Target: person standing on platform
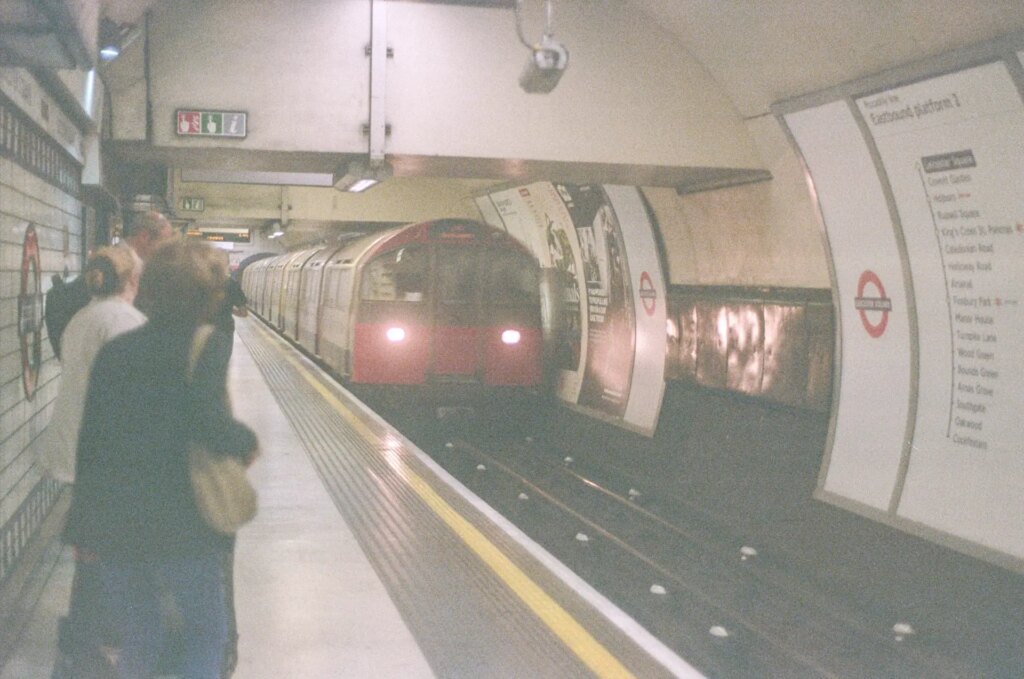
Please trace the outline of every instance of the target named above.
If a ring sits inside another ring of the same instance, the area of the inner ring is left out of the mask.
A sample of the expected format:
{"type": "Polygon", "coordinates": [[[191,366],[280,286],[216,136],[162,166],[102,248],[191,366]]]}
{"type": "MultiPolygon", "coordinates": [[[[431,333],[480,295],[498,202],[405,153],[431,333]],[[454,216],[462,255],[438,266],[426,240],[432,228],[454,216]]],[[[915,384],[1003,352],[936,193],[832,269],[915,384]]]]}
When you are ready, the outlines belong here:
{"type": "Polygon", "coordinates": [[[176,241],[156,249],[143,271],[139,295],[148,298],[148,323],[113,340],[100,351],[92,369],[79,437],[76,487],[64,534],[64,541],[97,554],[106,598],[122,639],[117,669],[121,678],[149,678],[171,631],[165,627],[161,611],[168,598],[182,619],[183,676],[193,679],[220,679],[227,633],[227,615],[221,565],[231,540],[208,527],[197,508],[188,470],[188,445],[195,442],[215,454],[236,456],[248,463],[256,453],[257,441],[253,431],[233,418],[226,395],[229,338],[219,331],[211,333],[189,378],[189,357],[197,327],[210,321],[223,299],[226,272],[221,257],[202,242],[176,241]]]}
{"type": "Polygon", "coordinates": [[[235,328],[234,316],[243,317],[248,316],[247,299],[239,283],[234,277],[229,275],[225,280],[225,297],[213,321],[215,327],[233,339],[235,328]]]}
{"type": "MultiPolygon", "coordinates": [[[[66,283],[56,274],[53,279],[53,286],[46,296],[44,318],[50,343],[56,357],[61,360],[62,352],[61,340],[66,327],[74,315],[88,304],[90,299],[84,276],[80,276],[70,283],[66,283]]],[[[173,227],[164,215],[155,211],[136,213],[126,226],[124,243],[144,262],[157,247],[175,236],[173,227]]]]}
{"type": "MultiPolygon", "coordinates": [[[[133,306],[139,283],[142,262],[130,249],[108,246],[97,251],[90,259],[81,278],[92,297],[91,301],[71,319],[63,333],[64,366],[60,378],[60,386],[43,440],[42,464],[52,478],[63,484],[75,484],[77,442],[90,370],[97,354],[108,341],[145,323],[146,317],[133,306]]],[[[79,552],[76,556],[75,573],[67,617],[62,619],[59,626],[59,654],[54,677],[85,676],[87,667],[102,667],[106,662],[100,647],[112,644],[109,621],[105,618],[98,569],[94,560],[79,552]]]]}
{"type": "MultiPolygon", "coordinates": [[[[225,555],[222,563],[224,579],[225,594],[228,617],[228,633],[223,670],[223,676],[227,677],[232,674],[237,664],[238,633],[236,612],[234,602],[234,540],[232,537],[229,551],[225,555]]],[[[234,316],[243,317],[248,316],[246,296],[235,278],[230,275],[225,279],[224,298],[213,320],[213,326],[232,340],[228,350],[229,358],[232,352],[235,328],[234,316]]],[[[225,267],[230,259],[225,255],[225,267]]]]}

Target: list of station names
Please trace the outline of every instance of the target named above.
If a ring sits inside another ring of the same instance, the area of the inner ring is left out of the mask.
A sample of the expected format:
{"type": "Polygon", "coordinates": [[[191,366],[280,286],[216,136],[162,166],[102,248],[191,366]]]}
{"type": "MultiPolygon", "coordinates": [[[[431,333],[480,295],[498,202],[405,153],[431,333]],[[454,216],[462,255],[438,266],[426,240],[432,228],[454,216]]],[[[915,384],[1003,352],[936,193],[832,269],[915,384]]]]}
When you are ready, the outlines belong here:
{"type": "Polygon", "coordinates": [[[927,448],[951,446],[966,453],[1010,447],[1020,412],[1020,356],[1024,349],[1022,318],[1024,311],[1024,197],[1018,184],[1024,173],[1024,106],[1003,64],[992,64],[862,98],[857,102],[879,149],[897,205],[908,255],[918,320],[919,392],[915,445],[927,448]]]}
{"type": "Polygon", "coordinates": [[[1013,280],[1001,264],[1024,238],[1024,223],[996,222],[987,216],[984,202],[977,193],[977,160],[971,148],[921,158],[918,168],[932,215],[937,254],[941,260],[951,337],[951,380],[947,435],[955,444],[983,450],[990,446],[986,434],[996,423],[988,421],[995,400],[999,398],[1001,347],[1016,343],[1016,337],[1000,342],[1002,311],[1016,313],[1021,305],[1020,290],[1004,287],[1001,283],[1013,280]]]}
{"type": "Polygon", "coordinates": [[[1024,213],[1024,102],[1005,62],[997,61],[857,99],[857,105],[878,150],[897,210],[916,316],[917,384],[915,421],[906,476],[898,503],[898,515],[1024,559],[1024,515],[1005,511],[1019,504],[1024,471],[1020,439],[1024,409],[1024,213]]]}

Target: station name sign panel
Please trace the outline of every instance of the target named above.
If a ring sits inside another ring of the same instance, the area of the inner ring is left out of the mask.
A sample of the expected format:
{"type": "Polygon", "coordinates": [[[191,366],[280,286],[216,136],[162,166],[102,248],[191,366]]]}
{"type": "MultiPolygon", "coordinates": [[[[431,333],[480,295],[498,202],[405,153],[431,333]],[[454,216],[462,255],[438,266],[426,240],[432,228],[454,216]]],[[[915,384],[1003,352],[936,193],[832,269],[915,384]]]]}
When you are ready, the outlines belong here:
{"type": "Polygon", "coordinates": [[[809,167],[821,205],[836,274],[842,358],[835,421],[820,496],[837,501],[1016,569],[1024,563],[1024,517],[1008,508],[1019,506],[1024,477],[1021,450],[1021,413],[1024,408],[1024,260],[1024,199],[1018,179],[1024,175],[1024,104],[1014,70],[1001,60],[788,114],[784,117],[809,167]]]}
{"type": "Polygon", "coordinates": [[[177,136],[199,137],[243,138],[247,137],[247,113],[239,111],[217,111],[190,109],[178,109],[176,113],[176,132],[177,136]]]}

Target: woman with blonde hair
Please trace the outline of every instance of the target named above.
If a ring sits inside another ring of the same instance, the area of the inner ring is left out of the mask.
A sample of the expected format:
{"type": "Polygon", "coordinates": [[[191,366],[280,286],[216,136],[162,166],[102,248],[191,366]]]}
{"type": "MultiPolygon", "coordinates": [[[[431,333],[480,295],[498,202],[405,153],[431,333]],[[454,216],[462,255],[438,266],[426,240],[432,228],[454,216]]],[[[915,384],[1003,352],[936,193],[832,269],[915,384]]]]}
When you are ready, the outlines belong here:
{"type": "MultiPolygon", "coordinates": [[[[63,355],[61,380],[50,421],[43,439],[42,464],[51,477],[62,483],[73,484],[75,480],[77,443],[91,367],[98,352],[112,338],[141,326],[147,318],[132,305],[139,286],[141,261],[130,249],[122,247],[103,247],[91,256],[82,275],[84,284],[92,300],[71,318],[63,333],[63,355]]],[[[87,667],[105,664],[104,656],[100,649],[113,641],[109,622],[103,614],[101,586],[96,565],[86,555],[76,551],[75,579],[73,584],[68,616],[60,621],[58,669],[54,676],[84,674],[87,667]]]]}
{"type": "Polygon", "coordinates": [[[79,439],[77,481],[64,535],[65,541],[97,554],[106,597],[122,638],[117,670],[122,678],[148,678],[169,635],[160,609],[170,598],[182,621],[183,675],[192,679],[218,679],[227,639],[227,612],[221,561],[230,548],[231,538],[216,532],[201,518],[191,486],[188,465],[189,444],[200,445],[211,453],[251,460],[257,444],[253,431],[233,418],[225,392],[230,338],[214,330],[203,346],[195,342],[199,326],[209,323],[222,300],[226,270],[222,258],[202,241],[178,241],[159,247],[147,261],[139,291],[147,300],[148,323],[109,342],[96,357],[89,383],[79,439]],[[202,347],[192,369],[189,360],[195,344],[202,347]]]}
{"type": "Polygon", "coordinates": [[[90,303],[74,315],[64,332],[61,383],[47,430],[47,443],[44,447],[44,466],[53,478],[63,483],[74,484],[76,450],[89,373],[95,358],[102,346],[112,338],[142,325],[147,318],[132,305],[138,290],[142,261],[128,248],[109,246],[100,249],[91,256],[82,275],[91,297],[90,303]]]}

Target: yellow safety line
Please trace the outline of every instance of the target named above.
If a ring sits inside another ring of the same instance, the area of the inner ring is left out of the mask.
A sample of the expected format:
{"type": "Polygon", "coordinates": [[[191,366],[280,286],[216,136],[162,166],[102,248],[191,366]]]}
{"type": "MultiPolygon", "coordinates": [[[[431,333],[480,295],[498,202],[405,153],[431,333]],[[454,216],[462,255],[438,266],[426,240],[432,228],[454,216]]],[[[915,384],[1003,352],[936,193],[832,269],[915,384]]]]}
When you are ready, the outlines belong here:
{"type": "MultiPolygon", "coordinates": [[[[403,470],[405,479],[420,498],[548,627],[592,671],[599,677],[634,677],[631,673],[579,623],[485,536],[450,505],[422,478],[406,465],[403,470]]],[[[286,352],[275,341],[274,345],[285,359],[294,366],[302,377],[365,439],[372,444],[379,443],[379,437],[325,386],[309,372],[307,368],[286,352]]],[[[265,329],[257,325],[261,333],[271,337],[265,329]]]]}

